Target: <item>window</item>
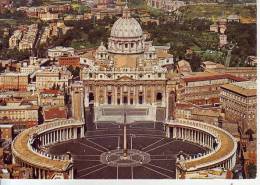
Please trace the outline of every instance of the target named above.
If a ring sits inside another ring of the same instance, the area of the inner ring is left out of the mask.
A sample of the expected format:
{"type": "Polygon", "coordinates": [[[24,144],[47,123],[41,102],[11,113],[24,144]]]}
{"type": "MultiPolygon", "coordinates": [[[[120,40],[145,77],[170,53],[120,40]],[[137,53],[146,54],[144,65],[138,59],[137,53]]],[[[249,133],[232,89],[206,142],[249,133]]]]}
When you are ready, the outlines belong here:
{"type": "Polygon", "coordinates": [[[91,79],[93,75],[92,74],[91,72],[89,75],[89,76],[91,79]]]}
{"type": "Polygon", "coordinates": [[[132,44],[131,42],[131,48],[135,47],[134,46],[133,42],[132,44]]]}
{"type": "Polygon", "coordinates": [[[158,77],[161,78],[161,73],[158,73],[158,77]]]}
{"type": "Polygon", "coordinates": [[[128,48],[128,44],[125,44],[125,48],[128,48]]]}

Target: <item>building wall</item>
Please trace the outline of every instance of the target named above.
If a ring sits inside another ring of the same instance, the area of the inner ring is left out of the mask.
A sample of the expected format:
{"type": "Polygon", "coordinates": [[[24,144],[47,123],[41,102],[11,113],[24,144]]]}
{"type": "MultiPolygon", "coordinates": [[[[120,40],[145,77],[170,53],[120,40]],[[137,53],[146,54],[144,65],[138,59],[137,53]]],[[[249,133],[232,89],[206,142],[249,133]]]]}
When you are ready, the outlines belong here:
{"type": "Polygon", "coordinates": [[[13,128],[10,126],[1,126],[0,124],[0,133],[1,131],[0,135],[1,137],[0,138],[3,139],[7,140],[11,139],[12,141],[13,137],[13,128]]]}
{"type": "Polygon", "coordinates": [[[27,89],[28,83],[28,76],[26,75],[22,75],[16,74],[18,75],[1,74],[0,77],[0,90],[14,90],[25,91],[27,89]]]}
{"type": "Polygon", "coordinates": [[[94,103],[96,106],[109,104],[114,105],[121,105],[125,104],[132,105],[136,105],[140,104],[147,105],[156,105],[166,107],[166,85],[164,81],[139,81],[134,83],[131,81],[106,81],[108,82],[100,81],[85,81],[85,90],[87,94],[86,97],[87,98],[86,102],[89,102],[89,97],[94,95],[94,103]]]}
{"type": "Polygon", "coordinates": [[[12,107],[9,108],[11,109],[4,109],[4,110],[0,108],[0,123],[3,122],[7,122],[14,125],[16,127],[23,128],[21,127],[29,128],[33,126],[37,125],[38,121],[38,107],[33,108],[31,107],[27,107],[16,109],[12,107]]]}
{"type": "Polygon", "coordinates": [[[220,99],[222,108],[224,110],[226,119],[234,122],[238,122],[244,132],[251,128],[254,131],[256,131],[256,100],[257,100],[256,96],[244,96],[239,94],[235,92],[233,92],[227,89],[222,88],[221,95],[220,99]]]}
{"type": "Polygon", "coordinates": [[[79,67],[80,65],[80,57],[60,57],[58,60],[60,66],[68,66],[79,67]]]}
{"type": "Polygon", "coordinates": [[[229,80],[225,78],[217,80],[208,80],[189,82],[181,81],[181,86],[178,90],[179,94],[178,92],[177,100],[190,102],[198,105],[209,104],[219,103],[220,87],[220,86],[229,82],[229,80]]]}

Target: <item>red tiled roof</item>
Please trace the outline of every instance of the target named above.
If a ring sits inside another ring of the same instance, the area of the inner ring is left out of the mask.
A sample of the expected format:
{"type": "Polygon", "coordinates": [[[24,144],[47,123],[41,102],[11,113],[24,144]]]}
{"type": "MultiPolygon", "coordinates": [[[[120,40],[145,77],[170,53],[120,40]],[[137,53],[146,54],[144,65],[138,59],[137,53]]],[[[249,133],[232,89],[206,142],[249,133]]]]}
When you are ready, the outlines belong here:
{"type": "Polygon", "coordinates": [[[191,104],[177,103],[176,103],[176,109],[185,109],[195,107],[191,104]]]}
{"type": "Polygon", "coordinates": [[[66,120],[67,116],[67,110],[63,107],[55,107],[53,108],[49,108],[44,110],[44,118],[45,120],[60,119],[65,118],[66,120]]]}
{"type": "Polygon", "coordinates": [[[236,81],[245,81],[245,79],[238,77],[228,74],[217,74],[215,75],[201,76],[187,77],[182,79],[186,82],[190,82],[201,81],[211,80],[226,79],[224,78],[230,79],[236,81]]]}
{"type": "Polygon", "coordinates": [[[49,94],[61,94],[62,92],[58,90],[50,89],[44,89],[43,88],[42,93],[49,94]]]}
{"type": "Polygon", "coordinates": [[[244,78],[239,77],[229,74],[224,74],[230,79],[238,82],[243,81],[248,81],[244,78]]]}

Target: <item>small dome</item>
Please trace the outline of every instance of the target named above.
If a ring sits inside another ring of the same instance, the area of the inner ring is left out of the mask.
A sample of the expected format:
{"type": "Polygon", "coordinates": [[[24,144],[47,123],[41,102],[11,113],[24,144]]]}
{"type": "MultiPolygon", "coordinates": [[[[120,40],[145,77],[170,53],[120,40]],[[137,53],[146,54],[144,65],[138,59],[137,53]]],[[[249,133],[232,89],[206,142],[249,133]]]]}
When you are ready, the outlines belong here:
{"type": "Polygon", "coordinates": [[[102,41],[101,44],[98,48],[99,49],[97,50],[102,52],[103,51],[107,51],[107,49],[104,45],[102,41]]]}
{"type": "Polygon", "coordinates": [[[156,50],[154,46],[150,46],[148,50],[148,52],[155,52],[156,50]]]}

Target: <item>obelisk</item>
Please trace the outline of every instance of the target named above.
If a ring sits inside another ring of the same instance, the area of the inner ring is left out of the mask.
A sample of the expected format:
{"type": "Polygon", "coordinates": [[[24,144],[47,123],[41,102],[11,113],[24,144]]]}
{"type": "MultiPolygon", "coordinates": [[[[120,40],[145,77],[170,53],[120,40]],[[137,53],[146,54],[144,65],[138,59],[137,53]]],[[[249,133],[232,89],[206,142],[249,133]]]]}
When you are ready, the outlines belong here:
{"type": "Polygon", "coordinates": [[[124,126],[123,132],[124,138],[123,154],[124,158],[128,157],[127,156],[127,142],[126,127],[126,112],[124,112],[124,124],[123,122],[124,126]]]}

